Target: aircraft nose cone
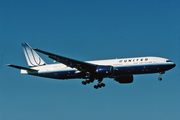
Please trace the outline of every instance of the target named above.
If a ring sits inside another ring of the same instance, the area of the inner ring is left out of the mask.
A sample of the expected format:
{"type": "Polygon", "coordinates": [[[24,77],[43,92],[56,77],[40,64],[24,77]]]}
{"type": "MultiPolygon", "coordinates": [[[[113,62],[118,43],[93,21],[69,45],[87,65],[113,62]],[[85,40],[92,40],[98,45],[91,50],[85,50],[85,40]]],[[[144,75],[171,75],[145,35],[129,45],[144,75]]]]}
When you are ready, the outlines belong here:
{"type": "Polygon", "coordinates": [[[170,65],[171,69],[175,67],[176,65],[177,64],[173,63],[170,65]]]}
{"type": "Polygon", "coordinates": [[[173,69],[176,65],[177,64],[173,63],[172,67],[173,69]]]}

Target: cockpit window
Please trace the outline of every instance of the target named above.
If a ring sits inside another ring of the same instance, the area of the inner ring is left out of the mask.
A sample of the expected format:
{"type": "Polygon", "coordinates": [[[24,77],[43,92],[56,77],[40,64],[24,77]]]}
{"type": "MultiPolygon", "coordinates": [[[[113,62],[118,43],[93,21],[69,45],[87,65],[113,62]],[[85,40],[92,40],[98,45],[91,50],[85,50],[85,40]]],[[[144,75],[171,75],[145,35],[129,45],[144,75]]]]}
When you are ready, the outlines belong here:
{"type": "Polygon", "coordinates": [[[166,60],[166,62],[173,62],[170,60],[166,60]]]}

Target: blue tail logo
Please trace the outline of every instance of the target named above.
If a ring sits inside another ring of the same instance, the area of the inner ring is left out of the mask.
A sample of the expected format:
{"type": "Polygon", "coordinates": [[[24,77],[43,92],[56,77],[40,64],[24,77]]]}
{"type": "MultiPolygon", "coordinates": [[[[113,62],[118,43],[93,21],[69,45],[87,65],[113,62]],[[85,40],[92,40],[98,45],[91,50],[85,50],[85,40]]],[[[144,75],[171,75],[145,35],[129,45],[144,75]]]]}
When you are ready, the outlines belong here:
{"type": "Polygon", "coordinates": [[[29,66],[30,67],[34,67],[46,65],[46,64],[42,58],[27,44],[29,43],[22,43],[23,49],[27,62],[29,66]]]}

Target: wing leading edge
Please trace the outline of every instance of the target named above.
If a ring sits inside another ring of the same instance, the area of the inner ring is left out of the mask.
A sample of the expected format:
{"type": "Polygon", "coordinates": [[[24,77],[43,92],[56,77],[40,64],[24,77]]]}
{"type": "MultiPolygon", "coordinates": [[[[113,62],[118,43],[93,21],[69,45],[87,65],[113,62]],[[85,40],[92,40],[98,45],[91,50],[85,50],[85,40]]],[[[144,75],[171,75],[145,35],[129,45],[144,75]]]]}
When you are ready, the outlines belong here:
{"type": "Polygon", "coordinates": [[[34,50],[44,54],[47,55],[48,55],[48,57],[61,63],[64,64],[69,67],[74,68],[75,68],[80,71],[94,72],[97,68],[97,65],[93,64],[92,64],[85,62],[80,61],[65,57],[51,53],[41,50],[37,49],[34,49],[34,50]]]}

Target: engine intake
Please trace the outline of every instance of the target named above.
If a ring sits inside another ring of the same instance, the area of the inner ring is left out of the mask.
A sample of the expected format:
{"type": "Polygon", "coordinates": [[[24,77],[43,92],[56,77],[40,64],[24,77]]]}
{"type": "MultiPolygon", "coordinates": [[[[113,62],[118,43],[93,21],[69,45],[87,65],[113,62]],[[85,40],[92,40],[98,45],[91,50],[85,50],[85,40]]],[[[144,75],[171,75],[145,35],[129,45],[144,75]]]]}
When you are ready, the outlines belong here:
{"type": "Polygon", "coordinates": [[[98,66],[97,70],[95,71],[99,74],[97,75],[104,76],[108,76],[113,75],[114,71],[114,70],[113,66],[98,66]]]}
{"type": "Polygon", "coordinates": [[[124,76],[120,76],[115,78],[114,80],[120,83],[132,83],[133,81],[133,75],[128,75],[124,76]]]}

